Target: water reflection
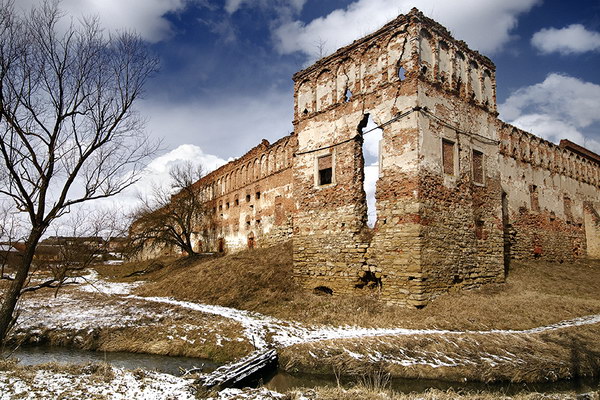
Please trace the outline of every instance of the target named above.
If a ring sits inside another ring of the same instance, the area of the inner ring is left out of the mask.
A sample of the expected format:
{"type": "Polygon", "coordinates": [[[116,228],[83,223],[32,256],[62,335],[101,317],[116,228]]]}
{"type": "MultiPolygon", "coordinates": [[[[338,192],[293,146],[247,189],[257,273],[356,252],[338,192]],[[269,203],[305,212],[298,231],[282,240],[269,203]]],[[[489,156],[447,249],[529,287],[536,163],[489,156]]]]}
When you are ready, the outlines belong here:
{"type": "MultiPolygon", "coordinates": [[[[181,368],[188,369],[204,365],[204,372],[210,372],[221,365],[205,359],[186,357],[176,357],[124,352],[99,352],[60,347],[44,346],[26,346],[17,350],[13,356],[19,358],[22,365],[33,365],[51,362],[74,364],[83,364],[91,362],[106,362],[118,367],[130,369],[142,368],[180,376],[181,368]]],[[[419,393],[431,388],[443,390],[478,391],[501,393],[507,395],[513,395],[524,391],[529,392],[550,393],[567,392],[586,393],[600,388],[600,377],[534,384],[521,384],[506,382],[488,384],[479,382],[453,382],[424,379],[408,379],[394,378],[390,380],[389,388],[397,392],[406,393],[415,392],[419,393]]],[[[276,370],[253,383],[259,385],[263,384],[269,389],[284,393],[294,388],[309,388],[340,385],[347,388],[355,385],[359,379],[350,377],[343,377],[339,380],[333,375],[291,374],[280,370],[276,370]]]]}
{"type": "Polygon", "coordinates": [[[60,347],[44,346],[26,346],[19,349],[12,355],[19,359],[21,365],[35,365],[44,363],[55,362],[67,364],[83,364],[91,362],[107,362],[117,367],[130,369],[143,368],[149,370],[153,370],[174,375],[180,375],[180,368],[189,369],[196,367],[201,367],[204,363],[204,371],[212,371],[220,365],[209,360],[199,358],[185,357],[173,357],[169,356],[123,352],[100,352],[60,347]]]}

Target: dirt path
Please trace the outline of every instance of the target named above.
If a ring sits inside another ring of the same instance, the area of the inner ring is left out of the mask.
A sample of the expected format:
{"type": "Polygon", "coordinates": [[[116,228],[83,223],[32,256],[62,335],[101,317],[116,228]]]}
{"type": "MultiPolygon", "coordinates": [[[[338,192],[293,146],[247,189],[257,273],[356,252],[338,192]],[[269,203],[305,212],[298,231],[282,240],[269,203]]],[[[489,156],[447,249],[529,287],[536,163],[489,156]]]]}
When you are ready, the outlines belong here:
{"type": "Polygon", "coordinates": [[[99,278],[97,274],[90,274],[82,284],[52,299],[38,297],[26,300],[21,315],[21,327],[29,327],[41,321],[48,326],[60,327],[69,326],[75,329],[83,329],[95,326],[105,327],[117,323],[123,325],[134,324],[147,315],[150,310],[154,313],[151,320],[159,320],[174,310],[187,310],[216,316],[236,322],[243,327],[243,335],[258,348],[274,347],[282,348],[298,344],[328,340],[391,336],[437,335],[444,336],[477,335],[528,335],[579,326],[592,325],[600,323],[600,314],[590,315],[563,321],[554,324],[523,330],[466,330],[462,331],[431,329],[381,328],[365,328],[353,326],[307,326],[298,322],[282,320],[258,313],[221,306],[203,304],[160,297],[144,297],[129,294],[139,284],[110,282],[99,278]],[[86,294],[101,294],[105,302],[87,302],[86,294]],[[152,303],[150,309],[143,306],[152,303]]]}
{"type": "Polygon", "coordinates": [[[484,330],[474,331],[470,330],[462,331],[427,329],[417,329],[395,328],[390,329],[351,327],[308,327],[299,323],[281,320],[258,313],[219,306],[201,304],[158,297],[145,297],[129,295],[125,298],[171,305],[220,316],[231,319],[241,324],[244,328],[244,334],[260,348],[273,347],[286,347],[298,344],[329,340],[389,336],[444,335],[489,335],[493,334],[514,335],[526,335],[551,331],[579,326],[592,325],[600,323],[600,314],[585,316],[563,321],[550,325],[524,330],[484,330]],[[270,342],[266,340],[270,337],[270,342]]]}
{"type": "MultiPolygon", "coordinates": [[[[108,282],[93,274],[83,283],[54,298],[35,296],[24,301],[17,334],[29,335],[28,342],[35,342],[35,332],[42,330],[57,332],[66,331],[70,341],[61,345],[79,345],[89,331],[106,329],[131,328],[124,336],[140,336],[139,343],[123,348],[104,347],[103,350],[115,350],[153,352],[159,354],[178,354],[178,351],[213,346],[215,352],[207,358],[226,352],[226,345],[246,344],[230,353],[232,359],[252,350],[273,347],[279,349],[286,363],[304,370],[312,370],[321,364],[333,365],[341,360],[346,364],[354,362],[366,364],[384,363],[401,368],[426,367],[433,369],[453,368],[457,374],[462,366],[473,370],[486,369],[518,369],[530,364],[532,342],[540,343],[543,335],[561,336],[560,330],[579,329],[597,329],[600,319],[598,314],[580,317],[526,330],[456,330],[391,328],[386,329],[349,326],[309,326],[298,322],[282,320],[258,313],[226,307],[177,300],[161,297],[144,297],[130,294],[137,284],[108,282]],[[144,330],[151,332],[151,337],[144,336],[144,330]]],[[[557,355],[553,363],[562,369],[562,359],[557,355]]],[[[189,353],[180,355],[206,356],[189,353]]],[[[503,377],[511,377],[508,371],[503,377]]]]}

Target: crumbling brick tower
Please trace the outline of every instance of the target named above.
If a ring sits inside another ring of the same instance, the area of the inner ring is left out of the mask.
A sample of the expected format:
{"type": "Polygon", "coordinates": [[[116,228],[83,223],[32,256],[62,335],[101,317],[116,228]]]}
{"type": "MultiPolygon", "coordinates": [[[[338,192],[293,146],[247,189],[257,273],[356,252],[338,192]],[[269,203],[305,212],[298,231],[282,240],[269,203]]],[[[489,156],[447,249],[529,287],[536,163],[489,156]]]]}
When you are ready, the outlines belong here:
{"type": "Polygon", "coordinates": [[[293,222],[294,269],[296,278],[307,288],[326,287],[337,293],[351,293],[371,288],[380,291],[383,298],[399,303],[422,307],[434,295],[454,288],[504,280],[502,206],[498,159],[494,64],[489,59],[469,49],[464,42],[454,40],[445,28],[413,9],[409,14],[400,16],[376,32],[353,43],[294,75],[295,89],[295,131],[298,141],[298,149],[294,159],[294,194],[298,207],[293,222]],[[361,131],[369,116],[383,129],[379,158],[379,176],[376,187],[377,221],[373,230],[367,226],[365,193],[363,188],[364,168],[361,131]]]}

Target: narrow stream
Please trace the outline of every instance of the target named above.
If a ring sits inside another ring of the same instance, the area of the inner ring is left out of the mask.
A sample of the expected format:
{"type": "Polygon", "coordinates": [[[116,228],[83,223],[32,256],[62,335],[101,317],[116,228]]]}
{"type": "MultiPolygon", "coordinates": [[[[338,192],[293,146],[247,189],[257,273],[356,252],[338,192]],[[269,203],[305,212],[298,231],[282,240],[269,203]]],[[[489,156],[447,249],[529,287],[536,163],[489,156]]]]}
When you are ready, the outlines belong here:
{"type": "MultiPolygon", "coordinates": [[[[506,395],[513,395],[524,392],[555,393],[566,392],[585,393],[600,389],[600,383],[598,379],[587,378],[574,380],[565,380],[553,382],[531,384],[504,382],[493,383],[473,382],[457,382],[427,379],[414,379],[392,378],[386,387],[400,393],[422,393],[429,389],[438,389],[444,391],[450,389],[457,391],[485,392],[500,393],[506,395]]],[[[278,371],[273,376],[265,379],[265,387],[281,392],[285,392],[294,388],[302,387],[311,388],[317,386],[328,386],[333,387],[338,385],[335,376],[313,375],[308,374],[292,375],[282,371],[278,371]]],[[[344,387],[350,388],[360,382],[360,378],[342,377],[339,384],[344,387]]]]}
{"type": "MultiPolygon", "coordinates": [[[[146,354],[122,352],[99,352],[60,347],[42,346],[25,346],[18,349],[12,356],[19,359],[22,365],[34,365],[51,362],[74,364],[82,364],[90,362],[107,362],[118,367],[130,369],[143,368],[179,376],[182,369],[187,369],[204,366],[204,372],[210,372],[221,365],[205,359],[186,357],[176,357],[146,354]]],[[[600,378],[593,379],[587,378],[535,384],[519,384],[507,382],[488,384],[477,382],[454,382],[424,379],[407,379],[393,378],[390,382],[388,387],[398,392],[406,393],[415,392],[422,392],[430,388],[445,390],[452,388],[456,390],[494,392],[510,395],[525,391],[530,392],[551,393],[573,391],[577,393],[584,393],[600,389],[600,378]]],[[[263,378],[264,385],[269,389],[281,392],[285,392],[294,388],[312,388],[318,386],[338,386],[335,375],[292,374],[279,370],[263,378]]],[[[357,379],[349,378],[342,378],[339,383],[345,387],[350,387],[357,383],[357,379]]]]}
{"type": "Polygon", "coordinates": [[[16,350],[12,356],[19,359],[20,365],[35,365],[52,362],[68,364],[83,364],[91,362],[107,362],[114,366],[129,369],[144,368],[142,369],[153,370],[178,376],[181,375],[181,369],[189,369],[204,366],[203,371],[212,371],[221,365],[208,360],[199,358],[185,357],[175,357],[159,355],[139,353],[121,352],[105,352],[89,351],[71,348],[47,346],[23,346],[16,350]]]}

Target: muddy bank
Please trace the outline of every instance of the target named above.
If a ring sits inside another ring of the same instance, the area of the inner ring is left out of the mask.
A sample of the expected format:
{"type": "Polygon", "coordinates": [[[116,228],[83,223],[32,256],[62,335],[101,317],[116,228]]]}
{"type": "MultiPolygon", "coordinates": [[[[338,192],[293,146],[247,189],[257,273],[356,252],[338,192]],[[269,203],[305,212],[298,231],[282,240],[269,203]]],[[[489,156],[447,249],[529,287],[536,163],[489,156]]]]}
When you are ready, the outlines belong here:
{"type": "Polygon", "coordinates": [[[68,347],[97,351],[145,353],[162,355],[192,357],[211,359],[217,362],[227,362],[243,356],[253,349],[252,345],[242,333],[242,326],[237,322],[216,316],[163,304],[142,301],[130,298],[125,295],[109,295],[105,293],[89,292],[72,288],[55,298],[39,293],[28,297],[22,302],[19,322],[9,336],[9,346],[26,345],[46,345],[68,347]]]}
{"type": "Polygon", "coordinates": [[[314,373],[358,376],[369,375],[375,371],[384,372],[394,378],[418,378],[460,382],[464,381],[534,383],[600,377],[600,325],[577,326],[544,332],[523,334],[515,333],[470,333],[460,334],[368,337],[357,339],[323,341],[299,344],[279,350],[280,362],[283,369],[291,373],[314,373]]]}
{"type": "Polygon", "coordinates": [[[423,378],[453,381],[483,381],[542,382],[596,376],[600,370],[600,315],[595,314],[524,330],[506,330],[492,329],[475,331],[442,329],[372,328],[351,326],[310,325],[290,320],[285,320],[254,312],[163,297],[145,297],[131,294],[131,290],[141,283],[109,282],[96,276],[94,284],[68,288],[55,298],[48,292],[42,291],[26,297],[22,303],[20,321],[11,335],[11,344],[45,344],[101,351],[119,351],[205,358],[220,362],[226,362],[242,357],[256,348],[275,347],[279,352],[281,369],[291,373],[316,373],[366,377],[376,369],[395,378],[423,378]]]}

